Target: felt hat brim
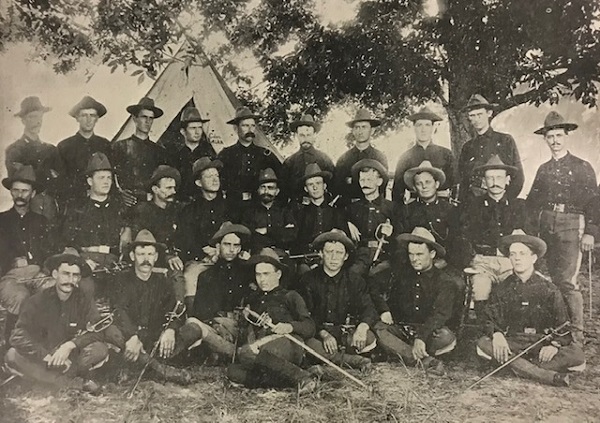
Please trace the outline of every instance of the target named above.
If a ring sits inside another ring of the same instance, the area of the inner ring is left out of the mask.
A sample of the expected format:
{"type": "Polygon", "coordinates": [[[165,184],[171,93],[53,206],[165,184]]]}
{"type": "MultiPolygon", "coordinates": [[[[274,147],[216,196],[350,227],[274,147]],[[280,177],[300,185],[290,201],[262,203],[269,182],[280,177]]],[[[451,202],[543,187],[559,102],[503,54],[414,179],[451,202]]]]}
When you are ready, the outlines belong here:
{"type": "Polygon", "coordinates": [[[516,174],[518,170],[516,167],[504,164],[500,164],[494,165],[485,164],[476,167],[472,170],[474,174],[479,174],[483,175],[487,170],[495,169],[504,170],[508,173],[506,174],[512,175],[516,174]]]}
{"type": "Polygon", "coordinates": [[[67,263],[76,264],[80,268],[81,276],[84,278],[89,276],[92,274],[92,270],[83,258],[79,256],[72,254],[62,253],[51,256],[46,259],[44,263],[44,267],[51,272],[59,267],[63,263],[67,263]]]}
{"type": "Polygon", "coordinates": [[[290,123],[290,129],[292,132],[296,132],[299,126],[309,126],[314,128],[315,132],[319,132],[321,128],[321,126],[318,122],[310,121],[295,121],[290,123]]]}
{"type": "Polygon", "coordinates": [[[377,127],[381,125],[381,121],[377,119],[356,119],[347,122],[346,125],[351,128],[353,127],[355,123],[362,122],[369,122],[371,125],[371,127],[377,127]]]}
{"type": "Polygon", "coordinates": [[[205,170],[213,168],[219,170],[223,168],[223,163],[219,160],[212,160],[206,165],[194,170],[193,172],[193,176],[194,180],[198,180],[198,175],[205,170]]]}
{"type": "Polygon", "coordinates": [[[251,257],[246,263],[250,266],[254,266],[260,263],[266,263],[271,264],[280,270],[287,269],[288,266],[277,260],[275,258],[268,255],[260,255],[260,254],[251,257]]]}
{"type": "Polygon", "coordinates": [[[248,114],[250,115],[240,116],[236,117],[226,122],[228,124],[233,125],[237,125],[240,121],[248,119],[253,119],[257,120],[262,119],[262,115],[252,114],[248,114]]]}
{"type": "Polygon", "coordinates": [[[475,103],[473,104],[469,104],[462,108],[461,111],[464,112],[468,112],[474,110],[483,108],[489,110],[495,111],[499,106],[499,104],[497,103],[475,103]]]}
{"type": "Polygon", "coordinates": [[[132,241],[127,247],[127,251],[128,253],[134,251],[134,249],[138,246],[151,246],[149,245],[155,246],[158,252],[160,253],[164,253],[167,248],[165,244],[164,243],[145,241],[132,241]]]}
{"type": "Polygon", "coordinates": [[[507,258],[509,255],[509,250],[511,245],[515,243],[521,243],[526,245],[540,258],[544,256],[547,250],[547,244],[541,239],[537,237],[529,235],[523,234],[515,234],[502,237],[499,242],[498,248],[507,258]]]}
{"type": "Polygon", "coordinates": [[[446,180],[445,173],[441,169],[432,167],[417,167],[409,169],[404,173],[403,178],[404,182],[411,190],[415,191],[414,182],[414,177],[418,174],[425,172],[432,174],[435,180],[439,182],[440,185],[443,185],[446,180]]]}
{"type": "Polygon", "coordinates": [[[38,186],[37,182],[32,180],[30,180],[23,178],[13,178],[7,177],[2,180],[2,184],[6,189],[10,191],[12,188],[12,184],[15,182],[21,182],[29,184],[32,186],[32,189],[37,190],[38,186]]]}
{"type": "Polygon", "coordinates": [[[300,178],[300,181],[304,183],[307,180],[314,177],[321,177],[326,181],[327,181],[331,180],[332,176],[333,176],[331,172],[325,171],[321,171],[312,174],[306,175],[300,178]]]}
{"type": "Polygon", "coordinates": [[[355,248],[355,246],[351,239],[344,234],[337,233],[326,232],[321,234],[316,237],[312,244],[315,248],[320,249],[323,247],[326,242],[337,242],[341,243],[345,246],[348,253],[352,252],[355,248]]]}
{"type": "Polygon", "coordinates": [[[416,113],[411,115],[406,118],[414,123],[419,120],[428,120],[434,122],[442,121],[443,120],[441,117],[434,113],[422,112],[418,112],[416,113]]]}
{"type": "Polygon", "coordinates": [[[535,133],[533,134],[544,135],[549,131],[555,129],[564,129],[568,131],[572,131],[578,128],[578,125],[573,123],[560,123],[543,127],[533,132],[535,133]]]}
{"type": "Polygon", "coordinates": [[[424,243],[433,247],[441,258],[446,255],[446,249],[440,244],[436,242],[420,236],[409,233],[405,233],[399,235],[396,239],[399,246],[403,248],[407,248],[408,244],[412,242],[422,244],[420,243],[424,243]]]}
{"type": "Polygon", "coordinates": [[[137,116],[140,111],[146,109],[144,110],[149,110],[153,111],[154,115],[154,118],[158,118],[162,116],[165,112],[163,110],[155,106],[154,106],[135,104],[136,105],[131,105],[126,108],[126,111],[132,115],[137,116]]]}

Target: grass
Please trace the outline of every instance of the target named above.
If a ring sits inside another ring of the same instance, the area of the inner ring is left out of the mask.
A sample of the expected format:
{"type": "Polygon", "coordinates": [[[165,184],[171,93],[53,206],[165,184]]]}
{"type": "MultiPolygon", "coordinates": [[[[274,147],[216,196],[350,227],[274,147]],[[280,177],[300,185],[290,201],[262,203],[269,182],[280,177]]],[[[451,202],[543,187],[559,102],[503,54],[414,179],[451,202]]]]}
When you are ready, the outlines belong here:
{"type": "MultiPolygon", "coordinates": [[[[377,363],[369,374],[353,373],[373,388],[368,392],[346,380],[323,380],[314,394],[299,397],[294,390],[251,390],[231,386],[224,376],[224,369],[216,367],[198,367],[193,369],[199,380],[188,388],[145,380],[140,385],[134,397],[128,401],[126,394],[132,382],[106,385],[103,395],[96,397],[76,392],[51,392],[20,382],[14,382],[0,389],[0,421],[14,423],[24,422],[119,423],[190,422],[231,423],[256,422],[347,422],[351,423],[390,422],[592,422],[600,421],[600,314],[596,307],[594,320],[586,322],[586,352],[588,367],[583,374],[573,376],[571,388],[555,388],[516,378],[508,371],[491,378],[472,390],[465,389],[489,370],[476,359],[474,351],[474,337],[468,337],[446,360],[447,375],[443,376],[427,375],[422,369],[405,367],[400,363],[377,363]]],[[[600,280],[595,278],[595,302],[597,306],[600,280]]]]}

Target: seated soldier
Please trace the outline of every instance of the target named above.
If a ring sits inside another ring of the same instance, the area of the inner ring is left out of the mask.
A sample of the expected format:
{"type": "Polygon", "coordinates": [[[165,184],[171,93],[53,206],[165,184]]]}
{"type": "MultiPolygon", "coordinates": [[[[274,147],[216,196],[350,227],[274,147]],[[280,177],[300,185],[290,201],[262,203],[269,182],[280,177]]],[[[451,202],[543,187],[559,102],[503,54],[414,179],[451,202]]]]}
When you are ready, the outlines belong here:
{"type": "Polygon", "coordinates": [[[239,328],[238,317],[236,307],[243,306],[243,302],[250,290],[251,275],[246,262],[241,258],[243,245],[248,239],[250,235],[249,229],[241,225],[225,222],[213,237],[210,243],[216,245],[219,258],[216,263],[198,277],[197,291],[192,303],[188,309],[188,321],[192,321],[202,327],[202,339],[211,351],[226,356],[231,360],[235,355],[235,346],[239,328]]]}
{"type": "Polygon", "coordinates": [[[149,366],[161,379],[181,384],[189,384],[192,376],[184,369],[177,369],[160,363],[157,359],[148,357],[154,346],[158,341],[157,358],[168,359],[176,356],[199,340],[202,334],[201,328],[192,322],[184,324],[180,315],[174,317],[163,331],[163,327],[167,322],[167,315],[185,310],[183,304],[177,303],[172,283],[167,282],[165,274],[153,272],[154,265],[158,259],[160,253],[164,252],[164,244],[157,243],[153,235],[147,230],[142,230],[137,235],[130,247],[129,255],[134,265],[133,269],[119,274],[117,278],[120,291],[116,302],[115,319],[124,337],[124,345],[118,345],[124,350],[124,358],[128,361],[144,364],[151,359],[149,366]]]}
{"type": "Polygon", "coordinates": [[[55,285],[44,289],[26,300],[10,340],[12,347],[5,356],[5,362],[11,371],[38,382],[62,388],[74,388],[95,392],[99,389],[95,382],[88,380],[91,369],[101,366],[108,358],[109,351],[105,342],[108,329],[96,332],[87,330],[87,325],[96,323],[101,319],[93,299],[77,287],[80,280],[91,273],[90,268],[79,255],[62,253],[51,257],[46,262],[46,267],[51,270],[55,285]]]}
{"type": "Polygon", "coordinates": [[[275,173],[270,167],[260,171],[258,182],[258,201],[253,201],[250,207],[246,210],[241,219],[242,223],[250,229],[252,233],[250,244],[250,248],[253,253],[257,252],[262,248],[267,247],[288,250],[297,236],[297,227],[292,212],[283,204],[277,201],[277,197],[280,192],[278,185],[278,179],[275,173]]]}
{"type": "Polygon", "coordinates": [[[31,210],[31,200],[35,196],[37,184],[34,170],[32,166],[24,166],[17,164],[9,176],[1,181],[3,186],[9,190],[14,204],[9,210],[0,213],[0,277],[0,304],[8,311],[6,315],[4,339],[8,341],[11,332],[17,320],[22,302],[32,294],[45,285],[48,281],[42,277],[36,278],[41,270],[40,266],[51,251],[50,242],[49,223],[46,217],[31,210]]]}
{"type": "MultiPolygon", "coordinates": [[[[417,197],[407,204],[400,204],[395,226],[397,233],[410,233],[417,227],[426,228],[435,238],[438,243],[443,246],[452,257],[446,257],[450,262],[459,266],[461,270],[465,265],[461,255],[464,251],[459,244],[459,221],[458,208],[447,199],[439,197],[438,188],[446,182],[446,176],[442,170],[432,166],[429,161],[423,161],[419,166],[408,169],[404,174],[404,184],[412,191],[416,191],[417,197]]],[[[438,256],[435,262],[436,267],[444,267],[447,261],[438,256]]]]}
{"type": "Polygon", "coordinates": [[[356,368],[362,369],[370,367],[371,359],[360,356],[375,348],[376,344],[375,334],[370,330],[378,319],[365,280],[360,276],[343,267],[354,247],[353,243],[342,231],[334,229],[317,237],[313,242],[314,247],[321,251],[322,265],[302,275],[300,282],[308,308],[316,324],[317,338],[310,339],[307,344],[319,353],[339,365],[344,363],[356,368]]]}
{"type": "MultiPolygon", "coordinates": [[[[248,387],[297,387],[300,393],[314,390],[316,383],[311,378],[311,373],[300,368],[304,355],[304,349],[284,336],[289,334],[302,341],[311,338],[315,332],[315,325],[303,299],[297,292],[284,289],[279,285],[284,266],[275,251],[267,248],[251,258],[248,263],[254,268],[258,290],[249,296],[246,302],[248,308],[261,316],[256,322],[260,327],[249,326],[248,342],[241,347],[239,356],[241,364],[232,364],[228,370],[228,377],[235,382],[242,383],[248,387]]],[[[257,320],[245,311],[246,316],[249,321],[257,320]]]]}
{"type": "Polygon", "coordinates": [[[230,211],[221,190],[220,171],[224,165],[218,160],[213,160],[208,157],[203,157],[193,162],[193,175],[196,184],[200,189],[200,194],[181,211],[175,234],[175,245],[185,266],[184,274],[185,280],[185,295],[187,303],[191,303],[196,292],[196,287],[198,276],[216,261],[216,251],[209,243],[212,237],[218,230],[224,222],[229,220],[230,211]]]}
{"type": "Polygon", "coordinates": [[[411,365],[421,360],[426,369],[431,369],[435,373],[443,373],[443,365],[436,357],[453,350],[456,344],[456,338],[447,326],[455,313],[455,306],[460,303],[462,282],[453,278],[449,273],[434,266],[434,259],[438,256],[443,257],[446,253],[445,249],[436,241],[434,236],[425,228],[417,227],[411,232],[399,235],[397,239],[400,249],[409,256],[410,268],[399,270],[394,269],[389,272],[382,272],[376,276],[378,287],[389,285],[389,293],[379,289],[379,297],[374,301],[381,320],[376,327],[379,342],[387,352],[398,356],[407,364],[411,365]]]}
{"type": "MultiPolygon", "coordinates": [[[[375,255],[378,249],[380,242],[378,238],[383,236],[390,237],[395,229],[391,224],[395,219],[395,208],[392,202],[384,198],[388,178],[386,168],[378,160],[364,159],[356,163],[352,168],[353,179],[357,180],[363,195],[361,199],[350,204],[346,210],[349,232],[352,239],[358,246],[351,271],[365,278],[371,270],[374,274],[376,270],[371,268],[379,263],[374,263],[375,255]]],[[[381,257],[386,251],[382,250],[377,261],[382,261],[381,257]]]]}
{"type": "MultiPolygon", "coordinates": [[[[313,253],[312,242],[317,236],[334,228],[344,229],[345,223],[342,214],[339,210],[327,203],[325,195],[327,188],[327,184],[333,175],[327,171],[322,171],[317,163],[313,163],[306,166],[304,175],[301,179],[307,196],[303,203],[298,205],[294,211],[295,217],[298,227],[298,234],[297,238],[293,244],[292,252],[298,254],[308,254],[313,253]]],[[[301,274],[309,270],[308,259],[301,266],[301,274]]]]}
{"type": "MultiPolygon", "coordinates": [[[[545,254],[547,247],[544,241],[536,237],[527,235],[522,231],[517,231],[500,239],[499,249],[509,257],[514,271],[502,284],[494,285],[490,298],[484,310],[486,336],[479,340],[477,346],[477,355],[502,364],[543,337],[548,331],[558,327],[568,321],[568,312],[562,295],[554,284],[535,270],[534,265],[545,254]]],[[[564,333],[557,333],[553,339],[541,344],[508,365],[516,375],[543,383],[559,386],[569,386],[568,371],[582,371],[585,366],[585,357],[582,349],[573,339],[567,328],[564,333]]]]}

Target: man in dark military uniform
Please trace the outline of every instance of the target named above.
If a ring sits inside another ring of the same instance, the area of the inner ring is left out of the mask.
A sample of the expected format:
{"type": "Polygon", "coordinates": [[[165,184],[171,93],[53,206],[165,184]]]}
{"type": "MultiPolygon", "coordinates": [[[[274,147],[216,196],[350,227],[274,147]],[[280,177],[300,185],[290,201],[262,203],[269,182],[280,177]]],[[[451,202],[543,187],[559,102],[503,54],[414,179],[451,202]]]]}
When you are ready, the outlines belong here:
{"type": "Polygon", "coordinates": [[[21,103],[21,110],[15,116],[20,117],[24,126],[24,133],[22,137],[7,147],[5,153],[5,161],[7,172],[11,172],[13,167],[16,163],[32,166],[36,176],[37,185],[36,195],[31,202],[31,210],[44,216],[53,224],[58,215],[58,208],[55,200],[58,190],[59,179],[64,171],[56,146],[40,140],[39,135],[43,121],[43,115],[52,109],[43,105],[38,97],[27,97],[21,103]]]}
{"type": "Polygon", "coordinates": [[[314,247],[320,250],[323,262],[320,266],[304,274],[301,279],[300,284],[309,311],[316,324],[316,338],[310,339],[306,344],[336,364],[347,364],[355,368],[364,368],[370,366],[371,360],[360,355],[371,351],[376,345],[375,335],[372,330],[378,318],[366,282],[360,275],[350,272],[344,266],[354,248],[353,242],[341,231],[335,229],[318,236],[313,242],[314,247]]]}
{"type": "Polygon", "coordinates": [[[169,360],[190,347],[200,339],[202,334],[201,328],[193,322],[184,322],[180,314],[174,317],[163,331],[169,313],[181,312],[184,306],[176,301],[175,294],[164,273],[153,272],[154,266],[160,254],[164,253],[164,245],[156,242],[154,237],[148,230],[142,230],[136,236],[130,247],[129,256],[134,265],[133,269],[119,274],[117,278],[119,293],[116,303],[115,320],[124,337],[122,348],[126,360],[143,364],[150,360],[149,367],[164,380],[182,384],[191,384],[191,376],[188,371],[161,364],[160,359],[169,360]],[[155,342],[159,342],[156,357],[150,359],[149,354],[155,342]]]}
{"type": "Polygon", "coordinates": [[[108,358],[109,351],[105,341],[109,340],[107,329],[97,332],[89,331],[83,334],[89,324],[94,324],[100,320],[100,315],[92,298],[79,289],[80,279],[90,274],[90,269],[82,258],[77,255],[64,253],[50,257],[47,261],[47,267],[52,273],[55,284],[39,292],[26,300],[14,331],[10,339],[11,348],[5,356],[6,365],[12,370],[33,381],[61,388],[72,388],[95,392],[100,388],[93,382],[74,378],[78,377],[89,378],[91,369],[101,366],[108,358]]]}
{"type": "Polygon", "coordinates": [[[76,119],[79,125],[78,133],[59,142],[57,146],[59,154],[63,164],[64,172],[61,176],[61,191],[60,199],[62,203],[74,198],[85,196],[88,187],[85,181],[85,171],[88,163],[93,153],[100,152],[110,158],[111,152],[111,144],[108,140],[95,134],[94,129],[98,120],[106,114],[107,110],[105,106],[90,96],[86,96],[69,111],[69,115],[76,119]]]}
{"type": "Polygon", "coordinates": [[[248,341],[240,350],[240,365],[232,364],[228,369],[228,377],[235,382],[242,383],[248,387],[296,387],[299,394],[310,392],[316,388],[316,383],[312,378],[311,373],[299,367],[303,360],[304,352],[302,347],[288,339],[285,335],[290,335],[301,341],[311,338],[315,332],[315,325],[303,299],[297,292],[284,289],[279,285],[284,267],[273,249],[264,249],[261,254],[250,258],[249,263],[255,271],[255,279],[259,289],[248,297],[246,304],[251,310],[262,316],[260,322],[270,322],[274,327],[256,326],[249,326],[248,341]]]}
{"type": "Polygon", "coordinates": [[[469,120],[477,133],[476,137],[468,141],[462,148],[459,160],[460,182],[460,199],[466,199],[471,195],[479,196],[484,194],[481,183],[481,179],[473,173],[476,167],[484,164],[494,155],[498,155],[505,164],[516,168],[507,192],[508,198],[517,198],[523,186],[524,180],[523,168],[518,150],[515,141],[511,135],[497,132],[491,128],[490,123],[496,104],[490,104],[482,95],[474,94],[462,110],[467,113],[469,120]]]}
{"type": "Polygon", "coordinates": [[[576,124],[567,122],[558,112],[550,112],[546,118],[543,126],[534,133],[543,135],[550,149],[553,158],[541,165],[537,172],[527,200],[527,205],[540,236],[548,244],[548,252],[546,261],[551,279],[560,290],[565,298],[573,328],[573,336],[576,342],[583,344],[583,299],[577,279],[583,253],[592,250],[598,235],[598,228],[594,221],[592,208],[597,185],[595,173],[590,163],[571,154],[567,149],[569,132],[577,128],[576,124]]]}
{"type": "MultiPolygon", "coordinates": [[[[500,241],[499,249],[509,257],[513,267],[513,273],[501,284],[495,285],[485,310],[485,324],[486,336],[478,341],[477,353],[482,357],[502,364],[543,337],[550,330],[555,329],[568,321],[568,314],[563,297],[555,285],[535,270],[534,265],[545,254],[547,246],[543,240],[520,232],[503,237],[500,241]]],[[[582,371],[585,367],[585,356],[580,344],[574,342],[568,328],[521,357],[512,362],[509,366],[518,376],[557,386],[569,386],[568,371],[582,371]]]]}
{"type": "Polygon", "coordinates": [[[241,257],[243,252],[243,244],[250,238],[250,230],[242,225],[225,222],[211,240],[211,244],[215,244],[218,252],[218,261],[199,276],[196,293],[188,310],[189,320],[193,321],[202,328],[202,339],[211,351],[231,359],[235,354],[236,339],[239,335],[239,320],[240,316],[236,316],[236,308],[241,306],[243,301],[250,292],[250,283],[253,279],[251,269],[241,257]]]}
{"type": "Polygon", "coordinates": [[[189,301],[195,295],[198,275],[217,260],[216,251],[213,246],[209,245],[212,237],[218,230],[224,222],[229,220],[230,211],[221,191],[220,174],[223,164],[218,160],[212,160],[208,157],[203,157],[195,162],[193,168],[193,176],[202,193],[190,204],[185,207],[181,212],[175,235],[175,245],[179,252],[179,256],[185,266],[184,276],[186,281],[185,296],[189,301]]]}
{"type": "Polygon", "coordinates": [[[527,220],[524,200],[511,198],[507,192],[507,185],[512,183],[512,176],[518,172],[518,168],[503,163],[498,156],[492,156],[486,164],[479,166],[473,170],[474,174],[483,178],[486,189],[486,194],[479,197],[471,197],[464,207],[461,217],[461,230],[463,238],[470,242],[471,267],[475,273],[471,278],[475,311],[479,318],[485,303],[488,299],[493,285],[504,280],[510,274],[511,268],[510,260],[498,250],[498,243],[501,237],[510,234],[516,229],[526,230],[527,220]]]}
{"type": "MultiPolygon", "coordinates": [[[[87,196],[73,200],[66,208],[65,216],[61,231],[63,246],[72,247],[79,251],[93,270],[99,266],[108,267],[116,262],[123,248],[131,239],[131,231],[127,222],[123,205],[119,197],[110,194],[113,173],[111,164],[104,153],[93,153],[86,169],[87,182],[89,186],[89,192],[87,196]]],[[[103,283],[101,287],[108,289],[103,283]]],[[[107,291],[100,294],[108,294],[107,291]]]]}
{"type": "Polygon", "coordinates": [[[320,129],[320,124],[314,121],[311,115],[305,114],[298,120],[291,123],[290,128],[295,134],[300,146],[299,150],[287,158],[284,162],[281,170],[282,190],[285,195],[289,196],[292,202],[299,201],[307,202],[308,198],[306,194],[302,178],[306,169],[307,165],[316,163],[322,170],[328,172],[333,175],[335,167],[331,159],[324,153],[314,147],[316,139],[316,134],[320,129]]]}
{"type": "Polygon", "coordinates": [[[208,119],[203,119],[198,109],[194,107],[187,107],[182,112],[180,122],[181,127],[180,132],[184,141],[171,147],[175,150],[169,153],[169,164],[173,167],[178,170],[181,175],[181,184],[178,189],[177,198],[181,201],[187,203],[191,202],[196,197],[201,195],[199,187],[196,185],[193,173],[193,165],[195,161],[203,157],[207,157],[214,159],[217,155],[204,130],[204,123],[211,121],[208,119]]]}
{"type": "Polygon", "coordinates": [[[52,249],[48,221],[45,217],[30,210],[30,203],[36,187],[36,177],[32,167],[19,164],[12,169],[10,177],[3,179],[2,183],[5,188],[9,189],[14,203],[12,208],[0,214],[0,249],[3,253],[0,258],[0,303],[8,311],[5,322],[5,340],[9,339],[10,334],[17,320],[22,302],[46,283],[44,279],[30,279],[37,276],[41,269],[41,265],[52,249]]]}
{"type": "MultiPolygon", "coordinates": [[[[381,174],[387,180],[387,174],[388,164],[385,154],[371,145],[371,138],[373,129],[381,124],[381,121],[373,118],[368,110],[360,109],[357,113],[353,120],[346,123],[352,129],[352,133],[355,140],[355,145],[338,159],[335,170],[335,178],[333,182],[333,194],[342,196],[343,200],[343,204],[349,204],[351,201],[362,197],[362,192],[357,180],[353,176],[352,168],[358,162],[364,159],[370,159],[378,161],[386,171],[381,174]]],[[[383,190],[385,194],[385,185],[383,190]]]]}
{"type": "MultiPolygon", "coordinates": [[[[417,193],[417,199],[412,201],[405,205],[401,203],[395,225],[397,233],[409,233],[416,227],[424,227],[433,234],[437,242],[443,246],[452,256],[448,258],[453,264],[462,265],[461,259],[460,232],[460,226],[458,208],[447,199],[438,197],[439,187],[443,185],[446,179],[445,173],[441,169],[434,167],[429,161],[424,161],[418,166],[407,170],[404,174],[404,184],[408,189],[417,193]]],[[[435,265],[439,265],[446,260],[438,256],[435,265]]]]}
{"type": "Polygon", "coordinates": [[[258,180],[258,196],[247,209],[242,218],[242,223],[252,231],[252,237],[250,243],[250,249],[254,253],[265,247],[275,247],[285,250],[290,248],[297,236],[297,227],[292,211],[277,198],[280,192],[278,184],[278,179],[273,169],[268,168],[261,171],[258,180]]]}
{"type": "Polygon", "coordinates": [[[153,121],[163,115],[163,110],[155,106],[152,98],[143,97],[138,104],[128,106],[126,110],[130,113],[135,124],[135,133],[127,139],[115,141],[112,146],[112,153],[111,158],[114,162],[117,185],[127,206],[133,206],[139,201],[147,200],[146,184],[155,169],[161,164],[166,164],[167,158],[166,150],[161,146],[150,140],[149,136],[153,121]]]}
{"type": "MultiPolygon", "coordinates": [[[[396,209],[393,203],[385,198],[381,192],[387,184],[387,171],[379,161],[370,159],[363,159],[355,164],[352,168],[353,179],[357,180],[363,194],[361,199],[349,205],[346,210],[346,217],[350,235],[353,241],[357,243],[358,247],[352,268],[352,271],[366,277],[370,268],[374,263],[375,255],[379,247],[381,237],[390,237],[395,229],[392,224],[396,219],[396,209]]],[[[379,260],[385,251],[381,248],[379,260]]]]}
{"type": "Polygon", "coordinates": [[[295,218],[298,228],[298,235],[292,249],[294,253],[303,254],[310,253],[312,249],[311,243],[317,236],[334,228],[345,229],[346,225],[342,211],[338,209],[326,202],[325,193],[327,189],[327,184],[331,180],[332,174],[326,170],[322,170],[317,163],[313,163],[306,166],[305,172],[300,181],[304,186],[304,190],[308,200],[297,206],[294,211],[295,218]]]}
{"type": "Polygon", "coordinates": [[[279,173],[281,164],[273,152],[254,143],[256,136],[256,121],[262,117],[253,113],[246,107],[242,107],[236,110],[236,116],[226,123],[236,126],[239,139],[234,145],[224,148],[218,155],[218,159],[223,163],[222,182],[226,197],[231,206],[231,210],[237,213],[232,217],[234,221],[239,222],[246,207],[255,194],[258,186],[259,171],[270,168],[279,173]]]}
{"type": "Polygon", "coordinates": [[[409,169],[417,167],[424,161],[431,163],[434,167],[443,171],[446,177],[444,182],[440,183],[439,190],[443,190],[452,189],[455,183],[455,162],[453,153],[448,149],[433,143],[432,136],[435,131],[436,122],[442,121],[443,119],[426,107],[407,117],[413,123],[416,139],[415,144],[400,156],[395,171],[392,198],[395,202],[401,203],[407,188],[410,192],[415,190],[405,183],[404,173],[409,169]]]}
{"type": "Polygon", "coordinates": [[[443,246],[436,242],[435,237],[425,228],[417,227],[410,233],[404,233],[398,236],[397,240],[403,254],[407,254],[411,268],[398,269],[394,268],[376,275],[374,283],[379,291],[378,298],[373,299],[381,320],[376,327],[380,344],[393,355],[399,355],[406,364],[415,364],[418,360],[422,360],[424,367],[438,373],[443,373],[443,365],[436,357],[452,351],[456,344],[456,338],[448,326],[456,315],[457,308],[462,304],[462,281],[452,277],[449,273],[434,266],[434,259],[445,255],[446,251],[443,246]]]}
{"type": "Polygon", "coordinates": [[[175,248],[175,233],[181,209],[180,204],[174,200],[181,181],[180,173],[172,167],[165,165],[160,165],[153,173],[148,183],[152,198],[151,200],[138,203],[131,211],[130,226],[133,233],[137,233],[143,229],[147,229],[155,235],[156,239],[167,247],[165,253],[160,256],[156,264],[158,268],[164,269],[168,273],[168,277],[176,281],[176,296],[178,301],[183,301],[185,293],[185,281],[183,275],[184,265],[175,248]]]}

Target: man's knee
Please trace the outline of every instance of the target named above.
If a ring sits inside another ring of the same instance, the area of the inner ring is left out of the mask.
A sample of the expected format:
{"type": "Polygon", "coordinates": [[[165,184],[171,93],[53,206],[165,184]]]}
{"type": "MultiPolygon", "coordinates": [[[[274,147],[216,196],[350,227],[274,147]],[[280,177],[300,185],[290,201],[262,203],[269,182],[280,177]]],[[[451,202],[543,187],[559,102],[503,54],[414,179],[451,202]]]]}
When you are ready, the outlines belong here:
{"type": "Polygon", "coordinates": [[[481,337],[477,343],[477,355],[485,359],[490,360],[493,358],[493,348],[491,339],[488,337],[481,337]]]}
{"type": "Polygon", "coordinates": [[[18,361],[18,353],[15,348],[10,347],[6,353],[4,357],[4,361],[9,367],[17,369],[18,361]]]}
{"type": "Polygon", "coordinates": [[[430,348],[432,353],[437,356],[447,353],[451,351],[455,348],[456,344],[456,337],[454,333],[447,328],[443,327],[435,331],[432,335],[430,341],[430,348]]]}
{"type": "Polygon", "coordinates": [[[202,338],[203,332],[201,326],[196,323],[192,321],[187,321],[178,331],[177,335],[186,346],[193,344],[196,341],[202,338]]]}
{"type": "Polygon", "coordinates": [[[25,300],[31,296],[31,294],[27,287],[15,279],[10,278],[3,281],[0,286],[0,302],[10,314],[18,315],[22,304],[25,300]]]}
{"type": "Polygon", "coordinates": [[[484,301],[488,300],[491,292],[493,283],[493,279],[491,275],[487,273],[480,273],[482,274],[473,275],[471,280],[472,284],[472,293],[474,301],[484,301]]]}
{"type": "Polygon", "coordinates": [[[88,370],[107,360],[109,354],[109,350],[107,345],[103,342],[93,342],[82,349],[78,361],[79,367],[84,370],[88,370]]]}

